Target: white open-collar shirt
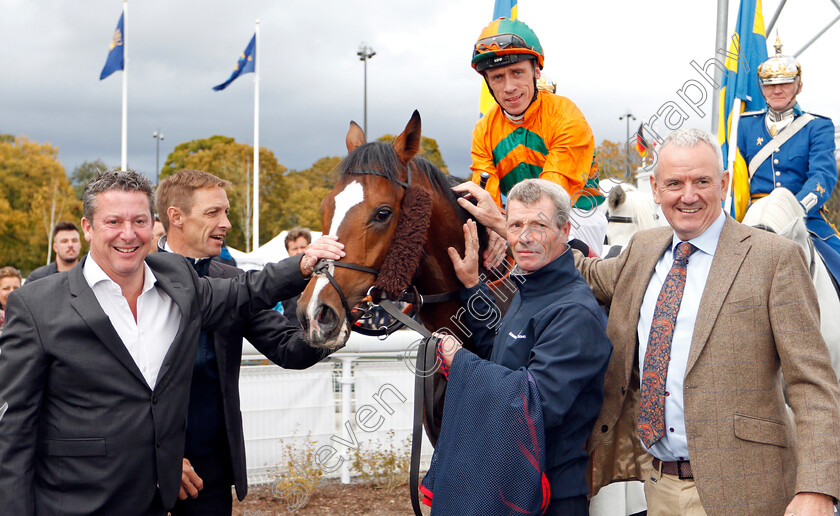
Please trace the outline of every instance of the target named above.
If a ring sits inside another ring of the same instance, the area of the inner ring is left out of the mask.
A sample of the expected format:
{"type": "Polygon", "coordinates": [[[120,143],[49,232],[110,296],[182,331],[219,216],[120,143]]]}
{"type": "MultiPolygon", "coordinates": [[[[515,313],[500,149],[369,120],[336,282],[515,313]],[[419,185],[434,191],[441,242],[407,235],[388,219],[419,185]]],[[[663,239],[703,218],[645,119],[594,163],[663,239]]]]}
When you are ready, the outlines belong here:
{"type": "Polygon", "coordinates": [[[83,273],[97,300],[150,387],[153,391],[164,359],[177,333],[181,319],[181,312],[171,298],[161,289],[156,287],[156,278],[148,265],[144,262],[144,282],[141,294],[137,301],[137,321],[133,316],[127,300],[122,294],[121,287],[109,277],[89,254],[84,265],[83,273]]]}
{"type": "MultiPolygon", "coordinates": [[[[685,288],[678,313],[673,335],[666,381],[665,414],[665,435],[648,450],[653,456],[665,461],[689,460],[688,446],[685,425],[683,386],[691,343],[700,303],[726,217],[722,209],[720,215],[701,235],[687,241],[698,248],[688,260],[685,288]]],[[[681,241],[674,233],[671,246],[667,248],[657,263],[642,302],[637,330],[639,343],[639,359],[640,369],[644,369],[644,361],[656,303],[663,284],[674,262],[673,252],[681,241]]]]}

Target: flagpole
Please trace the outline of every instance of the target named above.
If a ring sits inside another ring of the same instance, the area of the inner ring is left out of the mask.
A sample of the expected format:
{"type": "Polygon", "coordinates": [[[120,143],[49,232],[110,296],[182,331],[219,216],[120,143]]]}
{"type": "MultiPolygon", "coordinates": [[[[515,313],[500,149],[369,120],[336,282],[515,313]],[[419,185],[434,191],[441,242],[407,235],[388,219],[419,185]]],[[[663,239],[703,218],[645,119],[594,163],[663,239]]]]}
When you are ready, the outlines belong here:
{"type": "Polygon", "coordinates": [[[127,83],[128,61],[127,51],[126,47],[125,30],[127,23],[127,0],[124,0],[123,11],[123,59],[122,90],[122,112],[121,135],[121,170],[127,171],[127,83]]]}
{"type": "Polygon", "coordinates": [[[254,118],[254,146],[253,206],[252,210],[253,214],[253,246],[252,251],[256,251],[259,247],[259,208],[260,204],[259,199],[259,77],[260,69],[259,62],[261,50],[259,44],[259,19],[255,21],[254,70],[255,75],[254,118]]]}
{"type": "MultiPolygon", "coordinates": [[[[728,12],[729,0],[717,0],[717,7],[716,26],[715,49],[715,60],[719,55],[724,56],[727,49],[728,12]]],[[[721,69],[716,65],[714,68],[714,89],[715,99],[719,101],[723,77],[721,69]]],[[[719,116],[717,106],[713,106],[711,113],[711,132],[717,134],[719,122],[718,118],[719,116]]]]}
{"type": "Polygon", "coordinates": [[[741,110],[741,105],[742,101],[739,97],[734,97],[731,113],[732,117],[731,127],[728,139],[728,146],[727,169],[730,175],[728,184],[727,193],[724,204],[725,213],[730,214],[733,200],[732,197],[734,167],[737,156],[737,134],[741,110]]]}

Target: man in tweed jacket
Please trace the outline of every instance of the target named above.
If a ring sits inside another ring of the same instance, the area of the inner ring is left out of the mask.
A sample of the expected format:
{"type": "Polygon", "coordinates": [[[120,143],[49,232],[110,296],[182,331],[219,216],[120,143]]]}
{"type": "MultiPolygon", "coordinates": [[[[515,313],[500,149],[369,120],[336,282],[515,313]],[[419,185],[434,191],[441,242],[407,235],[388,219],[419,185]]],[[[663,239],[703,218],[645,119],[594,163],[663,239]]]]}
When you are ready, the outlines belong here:
{"type": "Polygon", "coordinates": [[[678,130],[671,134],[661,148],[655,176],[650,179],[655,196],[671,226],[638,233],[620,256],[606,260],[585,258],[576,253],[576,264],[600,301],[611,307],[607,332],[615,348],[606,374],[604,404],[586,447],[593,458],[590,469],[592,494],[611,481],[644,479],[650,514],[749,514],[786,515],[833,514],[832,505],[840,495],[840,417],[838,385],[819,326],[819,310],[802,251],[797,245],[780,237],[738,224],[719,207],[727,192],[729,173],[722,170],[720,152],[710,134],[696,130],[678,130]],[[640,408],[640,364],[644,364],[643,346],[647,346],[652,306],[670,264],[675,243],[689,241],[700,248],[689,260],[687,284],[675,327],[666,383],[665,436],[647,452],[635,431],[640,408]],[[708,262],[692,290],[692,274],[704,259],[708,262]],[[782,373],[794,418],[785,408],[782,373]],[[680,325],[689,326],[689,333],[680,335],[680,325]]]}

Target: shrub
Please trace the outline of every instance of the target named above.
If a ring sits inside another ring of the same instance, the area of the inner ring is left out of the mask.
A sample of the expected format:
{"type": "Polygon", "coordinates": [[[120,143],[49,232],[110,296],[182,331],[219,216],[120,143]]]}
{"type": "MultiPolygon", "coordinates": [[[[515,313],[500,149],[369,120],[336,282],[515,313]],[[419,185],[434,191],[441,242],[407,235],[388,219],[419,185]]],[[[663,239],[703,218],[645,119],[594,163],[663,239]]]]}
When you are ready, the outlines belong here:
{"type": "Polygon", "coordinates": [[[353,453],[353,461],[352,470],[358,473],[361,479],[366,482],[370,482],[375,488],[382,489],[389,494],[393,493],[397,488],[408,483],[410,462],[411,437],[407,436],[401,443],[395,443],[395,432],[391,429],[388,433],[387,443],[368,441],[370,446],[364,447],[359,446],[353,453]]]}
{"type": "Polygon", "coordinates": [[[308,433],[305,440],[302,444],[293,442],[283,443],[283,450],[286,460],[285,464],[278,466],[277,476],[272,486],[272,492],[275,497],[286,501],[289,511],[295,511],[305,506],[314,490],[322,484],[323,470],[311,461],[315,454],[316,444],[311,438],[311,433],[308,433]]]}

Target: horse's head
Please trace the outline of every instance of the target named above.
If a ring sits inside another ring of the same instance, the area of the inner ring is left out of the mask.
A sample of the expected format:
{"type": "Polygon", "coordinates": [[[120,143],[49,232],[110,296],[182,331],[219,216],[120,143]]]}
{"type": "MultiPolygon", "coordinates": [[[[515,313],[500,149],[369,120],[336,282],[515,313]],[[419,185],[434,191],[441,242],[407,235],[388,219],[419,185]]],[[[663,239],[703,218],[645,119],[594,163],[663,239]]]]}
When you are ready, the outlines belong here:
{"type": "Polygon", "coordinates": [[[807,257],[812,252],[810,248],[810,240],[805,223],[805,211],[792,192],[785,188],[776,188],[769,194],[751,203],[742,221],[743,224],[774,232],[799,244],[804,249],[807,257]]]}
{"type": "Polygon", "coordinates": [[[367,143],[360,127],[352,121],[345,140],[349,153],[339,166],[340,175],[337,184],[321,203],[324,234],[335,235],[345,246],[346,255],[340,263],[322,262],[298,302],[298,312],[307,341],[314,346],[331,348],[344,344],[349,336],[353,315],[346,312],[364,298],[374,284],[378,290],[394,297],[410,283],[420,257],[430,221],[431,202],[428,190],[412,182],[411,171],[415,166],[412,161],[420,147],[421,127],[419,114],[415,111],[403,132],[392,143],[378,142],[367,143]],[[333,283],[328,278],[331,274],[333,283]]]}
{"type": "Polygon", "coordinates": [[[657,226],[657,216],[655,212],[653,199],[651,195],[640,191],[635,187],[629,184],[618,184],[610,190],[607,199],[608,210],[607,215],[608,224],[607,233],[607,243],[614,245],[626,246],[633,235],[639,231],[657,226]]]}

